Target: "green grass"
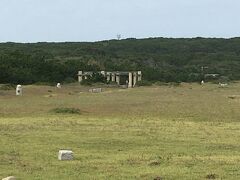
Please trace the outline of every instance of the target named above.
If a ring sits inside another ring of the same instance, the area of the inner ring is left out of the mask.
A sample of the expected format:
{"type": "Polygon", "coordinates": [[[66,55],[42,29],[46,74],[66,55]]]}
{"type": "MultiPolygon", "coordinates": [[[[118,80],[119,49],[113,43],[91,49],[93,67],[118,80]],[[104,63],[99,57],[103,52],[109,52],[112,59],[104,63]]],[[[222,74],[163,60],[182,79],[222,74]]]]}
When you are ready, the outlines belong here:
{"type": "Polygon", "coordinates": [[[202,87],[196,84],[184,84],[178,87],[158,86],[122,90],[116,89],[107,89],[102,93],[95,94],[89,93],[87,87],[71,86],[64,87],[60,90],[53,87],[41,86],[30,86],[24,87],[24,93],[22,97],[15,97],[14,91],[1,91],[0,96],[0,178],[13,175],[22,179],[69,179],[73,180],[84,179],[153,179],[158,176],[167,179],[190,179],[208,179],[214,177],[218,179],[230,179],[235,180],[240,178],[240,113],[239,109],[240,103],[240,84],[236,83],[227,88],[220,88],[216,85],[208,84],[202,87]],[[74,161],[64,162],[57,160],[57,154],[59,149],[71,149],[74,153],[74,161]],[[55,108],[74,108],[82,110],[80,115],[70,114],[55,114],[50,111],[55,108]],[[237,97],[232,100],[229,96],[237,97]]]}

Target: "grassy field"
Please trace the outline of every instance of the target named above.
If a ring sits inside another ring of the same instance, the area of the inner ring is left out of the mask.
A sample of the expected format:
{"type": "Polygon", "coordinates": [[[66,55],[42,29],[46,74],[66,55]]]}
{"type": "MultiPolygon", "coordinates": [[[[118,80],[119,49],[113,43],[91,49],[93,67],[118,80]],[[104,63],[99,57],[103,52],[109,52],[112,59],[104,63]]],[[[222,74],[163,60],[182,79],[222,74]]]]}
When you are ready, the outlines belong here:
{"type": "Polygon", "coordinates": [[[94,94],[88,92],[88,88],[74,85],[65,86],[61,89],[44,86],[24,86],[23,97],[16,97],[14,90],[6,91],[0,90],[0,178],[12,175],[24,180],[40,179],[49,180],[109,179],[153,179],[158,177],[165,180],[180,179],[186,180],[211,179],[228,179],[236,180],[240,178],[240,83],[235,83],[226,88],[219,88],[218,85],[208,84],[201,86],[197,84],[182,84],[178,87],[170,86],[160,86],[144,87],[129,89],[105,88],[103,93],[94,94]],[[74,161],[58,161],[57,154],[60,149],[71,149],[74,153],[74,161]],[[80,109],[80,114],[55,113],[54,108],[73,108],[80,109]]]}

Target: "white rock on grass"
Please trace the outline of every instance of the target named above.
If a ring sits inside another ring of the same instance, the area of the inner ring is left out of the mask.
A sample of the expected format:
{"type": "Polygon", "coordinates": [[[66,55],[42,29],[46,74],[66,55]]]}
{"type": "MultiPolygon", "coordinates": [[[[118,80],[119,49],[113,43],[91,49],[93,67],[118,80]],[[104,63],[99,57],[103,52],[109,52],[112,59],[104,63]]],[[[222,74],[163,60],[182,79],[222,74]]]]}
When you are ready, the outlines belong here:
{"type": "Polygon", "coordinates": [[[3,178],[2,180],[16,180],[16,177],[12,176],[8,176],[10,177],[3,178]]]}
{"type": "Polygon", "coordinates": [[[60,150],[58,155],[58,159],[62,161],[67,160],[73,160],[73,152],[70,150],[60,150]]]}
{"type": "Polygon", "coordinates": [[[59,83],[57,83],[57,88],[60,89],[61,89],[61,84],[59,83]]]}

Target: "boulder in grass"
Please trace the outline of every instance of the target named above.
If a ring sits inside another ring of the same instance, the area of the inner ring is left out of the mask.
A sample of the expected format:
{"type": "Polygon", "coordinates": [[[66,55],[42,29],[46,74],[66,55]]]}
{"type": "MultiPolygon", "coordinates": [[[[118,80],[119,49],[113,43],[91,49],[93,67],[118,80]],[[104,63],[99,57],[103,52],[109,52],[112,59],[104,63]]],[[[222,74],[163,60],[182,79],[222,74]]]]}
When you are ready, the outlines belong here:
{"type": "Polygon", "coordinates": [[[58,159],[62,161],[68,161],[73,160],[73,152],[70,150],[60,150],[58,155],[58,159]]]}
{"type": "Polygon", "coordinates": [[[16,177],[12,176],[8,176],[10,177],[3,178],[2,180],[16,180],[16,177]]]}

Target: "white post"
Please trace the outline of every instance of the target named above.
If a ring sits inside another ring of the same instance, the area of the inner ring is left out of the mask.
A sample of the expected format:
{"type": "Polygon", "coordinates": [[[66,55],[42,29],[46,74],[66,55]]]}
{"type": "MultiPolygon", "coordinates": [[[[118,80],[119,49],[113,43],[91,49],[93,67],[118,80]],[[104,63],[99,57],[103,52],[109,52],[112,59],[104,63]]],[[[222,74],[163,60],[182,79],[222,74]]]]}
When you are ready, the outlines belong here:
{"type": "Polygon", "coordinates": [[[119,86],[120,84],[120,75],[116,75],[116,81],[119,86]]]}
{"type": "Polygon", "coordinates": [[[57,83],[57,88],[60,89],[61,89],[61,84],[59,83],[57,83]]]}
{"type": "Polygon", "coordinates": [[[128,84],[128,88],[132,88],[132,87],[133,83],[132,85],[133,77],[133,73],[129,72],[129,79],[128,84]]]}
{"type": "Polygon", "coordinates": [[[134,88],[137,82],[137,73],[135,71],[133,74],[133,86],[134,88]]]}
{"type": "Polygon", "coordinates": [[[138,81],[142,81],[142,72],[140,71],[138,71],[138,81]]]}
{"type": "Polygon", "coordinates": [[[111,78],[110,75],[111,77],[110,73],[107,73],[107,82],[109,82],[111,78]]]}
{"type": "Polygon", "coordinates": [[[16,96],[22,96],[22,86],[21,85],[17,85],[16,90],[16,96]]]}
{"type": "Polygon", "coordinates": [[[81,82],[82,82],[83,78],[82,73],[83,75],[83,71],[79,71],[78,74],[78,81],[81,82]]]}

